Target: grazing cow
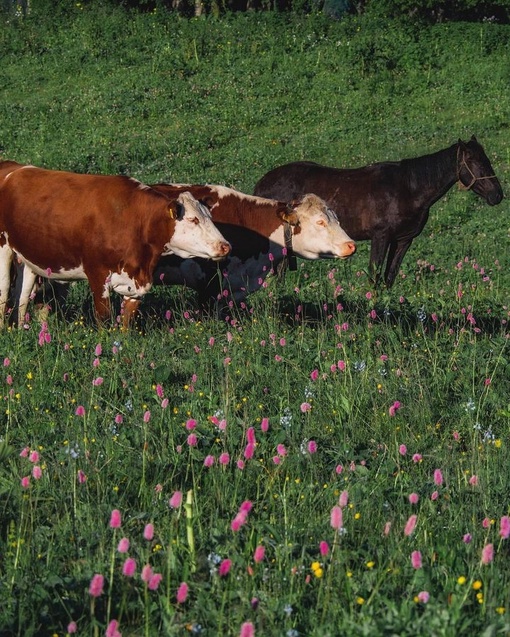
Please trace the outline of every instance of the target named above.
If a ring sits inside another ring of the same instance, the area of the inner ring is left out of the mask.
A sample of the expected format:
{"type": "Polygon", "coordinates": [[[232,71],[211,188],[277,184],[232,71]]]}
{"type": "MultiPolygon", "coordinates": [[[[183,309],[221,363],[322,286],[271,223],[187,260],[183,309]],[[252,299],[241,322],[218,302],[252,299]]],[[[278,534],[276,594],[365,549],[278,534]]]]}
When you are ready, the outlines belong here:
{"type": "Polygon", "coordinates": [[[490,206],[500,203],[503,197],[502,188],[482,147],[473,136],[469,142],[461,141],[445,149],[429,155],[395,162],[386,162],[353,169],[332,168],[309,162],[294,162],[275,168],[263,176],[255,186],[254,193],[259,196],[272,197],[288,201],[306,192],[313,192],[322,198],[336,213],[347,233],[356,240],[371,240],[370,273],[377,283],[385,260],[384,281],[388,289],[393,284],[404,257],[414,238],[420,234],[428,218],[430,207],[457,182],[465,189],[470,189],[485,199],[490,206]]]}
{"type": "Polygon", "coordinates": [[[294,253],[306,259],[331,258],[347,258],[355,252],[356,245],[341,228],[336,217],[316,195],[306,195],[290,204],[244,194],[224,186],[210,185],[179,185],[157,184],[150,187],[173,198],[186,189],[210,208],[213,221],[232,245],[232,253],[221,266],[223,281],[217,276],[219,270],[202,259],[184,260],[173,257],[163,257],[155,270],[154,283],[183,284],[197,291],[201,302],[206,305],[218,300],[224,289],[236,303],[242,301],[250,293],[260,288],[267,274],[274,269],[287,257],[290,263],[295,260],[294,253]]]}
{"type": "Polygon", "coordinates": [[[25,265],[19,312],[20,322],[24,319],[27,303],[37,275],[58,280],[87,279],[92,292],[96,317],[100,321],[110,316],[110,289],[124,296],[124,327],[137,308],[141,298],[151,288],[154,269],[161,254],[174,254],[184,258],[199,257],[216,260],[225,258],[231,247],[213,224],[209,210],[187,191],[170,198],[131,178],[122,176],[85,175],[44,169],[0,161],[0,317],[3,321],[9,287],[11,263],[14,251],[25,265]]]}

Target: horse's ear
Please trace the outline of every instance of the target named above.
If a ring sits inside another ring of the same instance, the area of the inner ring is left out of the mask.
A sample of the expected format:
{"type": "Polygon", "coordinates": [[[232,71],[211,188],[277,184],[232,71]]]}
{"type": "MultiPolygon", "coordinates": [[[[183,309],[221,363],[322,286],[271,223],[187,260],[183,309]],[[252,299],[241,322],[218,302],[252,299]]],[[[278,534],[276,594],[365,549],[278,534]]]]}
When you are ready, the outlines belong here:
{"type": "Polygon", "coordinates": [[[466,146],[466,145],[459,137],[458,142],[459,148],[463,149],[464,150],[466,146]]]}
{"type": "Polygon", "coordinates": [[[471,137],[471,141],[476,142],[477,142],[477,140],[475,136],[476,135],[472,135],[471,137]]]}

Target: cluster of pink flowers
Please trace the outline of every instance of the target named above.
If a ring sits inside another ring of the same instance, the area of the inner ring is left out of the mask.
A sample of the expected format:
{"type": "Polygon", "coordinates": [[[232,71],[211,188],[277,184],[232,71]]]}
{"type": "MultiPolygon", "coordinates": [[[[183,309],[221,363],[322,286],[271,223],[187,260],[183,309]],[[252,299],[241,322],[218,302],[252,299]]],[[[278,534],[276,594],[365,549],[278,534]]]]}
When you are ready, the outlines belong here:
{"type": "Polygon", "coordinates": [[[51,336],[47,322],[43,321],[41,325],[41,329],[39,333],[38,339],[38,343],[40,347],[51,342],[51,336]]]}
{"type": "MultiPolygon", "coordinates": [[[[151,565],[148,563],[143,566],[140,574],[140,578],[147,587],[147,589],[153,591],[157,590],[163,578],[162,574],[154,571],[151,565]]],[[[91,579],[89,586],[89,593],[91,597],[96,598],[100,597],[104,592],[105,581],[104,576],[100,573],[95,573],[91,579]]],[[[131,578],[135,576],[137,568],[137,563],[134,557],[128,557],[124,560],[121,573],[126,577],[131,578]]],[[[121,512],[117,509],[113,509],[110,514],[109,527],[115,531],[121,528],[122,524],[122,517],[121,512]]],[[[119,624],[117,620],[112,620],[108,626],[105,635],[108,637],[122,637],[118,629],[119,624]]],[[[119,554],[126,555],[130,548],[131,543],[127,537],[122,537],[117,544],[117,551],[119,554]]],[[[151,542],[154,538],[155,529],[153,524],[149,522],[144,526],[143,536],[146,541],[151,542]]],[[[183,590],[178,593],[178,602],[182,603],[187,596],[187,587],[185,594],[183,590]]],[[[76,622],[71,622],[68,627],[68,632],[73,633],[77,631],[77,627],[76,622]]],[[[173,497],[174,499],[176,494],[181,492],[176,492],[173,497]]]]}
{"type": "Polygon", "coordinates": [[[40,455],[38,451],[34,450],[31,451],[29,447],[25,447],[20,453],[20,457],[24,458],[28,458],[32,465],[31,475],[24,476],[21,480],[21,486],[25,489],[29,488],[30,484],[31,477],[32,476],[35,480],[40,480],[43,474],[41,465],[39,464],[40,460],[40,455]]]}
{"type": "Polygon", "coordinates": [[[248,515],[251,510],[253,505],[252,505],[251,501],[247,500],[240,505],[238,512],[234,518],[231,523],[231,529],[235,532],[239,531],[242,526],[247,522],[248,515]]]}

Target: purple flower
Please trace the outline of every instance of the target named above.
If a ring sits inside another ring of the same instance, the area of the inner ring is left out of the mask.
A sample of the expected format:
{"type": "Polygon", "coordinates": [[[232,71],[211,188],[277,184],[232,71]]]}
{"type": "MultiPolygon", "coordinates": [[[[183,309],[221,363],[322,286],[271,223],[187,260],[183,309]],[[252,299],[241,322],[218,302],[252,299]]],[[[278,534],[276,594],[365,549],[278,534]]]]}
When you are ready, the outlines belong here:
{"type": "Polygon", "coordinates": [[[486,565],[492,562],[494,557],[494,549],[493,544],[490,543],[485,545],[482,551],[481,564],[486,565]]]}
{"type": "Polygon", "coordinates": [[[185,602],[188,596],[189,588],[187,583],[183,582],[182,582],[179,587],[177,591],[176,598],[177,603],[180,604],[186,603],[185,602]]]}
{"type": "Polygon", "coordinates": [[[254,555],[254,561],[258,563],[262,561],[264,561],[263,560],[265,556],[265,547],[261,545],[258,545],[255,550],[254,555]]]}
{"type": "Polygon", "coordinates": [[[175,491],[173,495],[171,497],[169,501],[169,506],[174,509],[176,509],[180,507],[182,502],[182,492],[180,491],[175,491]]]}
{"type": "Polygon", "coordinates": [[[337,531],[341,530],[343,523],[343,517],[342,508],[339,506],[334,506],[331,510],[330,519],[330,523],[333,529],[337,531]]]}
{"type": "Polygon", "coordinates": [[[250,622],[244,622],[241,627],[239,635],[239,637],[254,637],[255,635],[255,630],[254,625],[250,622]]]}
{"type": "Polygon", "coordinates": [[[215,457],[212,455],[207,455],[205,459],[204,460],[204,466],[208,468],[213,466],[215,462],[215,457]]]}
{"type": "Polygon", "coordinates": [[[424,604],[428,603],[430,596],[429,592],[425,591],[421,591],[417,596],[419,602],[423,603],[424,604]]]}
{"type": "Polygon", "coordinates": [[[441,470],[439,469],[435,469],[434,474],[434,482],[436,486],[441,486],[443,483],[443,475],[441,470]]]}
{"type": "Polygon", "coordinates": [[[98,597],[103,594],[104,579],[103,575],[99,574],[95,574],[92,578],[89,587],[89,594],[93,597],[98,597]]]}
{"type": "Polygon", "coordinates": [[[111,512],[110,524],[109,522],[109,524],[110,528],[117,529],[115,528],[120,528],[121,524],[121,514],[119,510],[115,509],[111,512]]]}
{"type": "Polygon", "coordinates": [[[133,577],[136,571],[137,563],[136,565],[136,560],[133,558],[127,558],[124,563],[123,566],[122,572],[124,576],[129,577],[133,577]]]}
{"type": "Polygon", "coordinates": [[[406,523],[404,530],[404,535],[408,536],[412,534],[415,528],[417,521],[417,515],[413,514],[409,518],[406,523]]]}
{"type": "Polygon", "coordinates": [[[161,581],[162,581],[163,576],[162,575],[158,573],[154,573],[150,578],[148,582],[148,586],[149,590],[157,590],[161,581]]]}
{"type": "Polygon", "coordinates": [[[231,568],[232,562],[230,559],[226,558],[220,564],[218,570],[218,574],[222,577],[223,577],[227,576],[231,568]]]}
{"type": "Polygon", "coordinates": [[[422,566],[422,559],[421,552],[419,551],[413,551],[411,554],[411,563],[413,568],[416,569],[420,569],[422,566]]]}
{"type": "Polygon", "coordinates": [[[105,637],[122,637],[121,633],[118,630],[118,626],[119,624],[117,620],[112,620],[108,625],[108,626],[105,633],[105,637]]]}
{"type": "Polygon", "coordinates": [[[142,581],[146,583],[148,583],[153,575],[153,573],[152,568],[150,564],[146,564],[142,569],[141,576],[142,581]]]}
{"type": "Polygon", "coordinates": [[[125,537],[120,540],[118,544],[117,551],[120,553],[126,553],[129,549],[130,543],[128,538],[125,537]]]}
{"type": "Polygon", "coordinates": [[[390,417],[394,417],[399,409],[400,409],[402,405],[401,405],[400,401],[394,401],[394,403],[389,407],[388,412],[390,417]]]}
{"type": "Polygon", "coordinates": [[[507,539],[510,535],[510,517],[508,516],[503,516],[500,521],[500,529],[499,534],[502,539],[507,539]]]}

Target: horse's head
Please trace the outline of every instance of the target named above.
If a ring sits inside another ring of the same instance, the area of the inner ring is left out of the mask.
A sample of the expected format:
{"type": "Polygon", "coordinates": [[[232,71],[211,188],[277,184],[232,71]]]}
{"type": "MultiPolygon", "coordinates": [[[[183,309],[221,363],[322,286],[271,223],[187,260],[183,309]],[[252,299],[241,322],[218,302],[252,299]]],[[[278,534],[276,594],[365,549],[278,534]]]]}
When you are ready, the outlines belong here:
{"type": "Polygon", "coordinates": [[[457,153],[457,173],[460,186],[465,189],[470,189],[485,199],[489,205],[495,205],[500,203],[503,198],[503,193],[501,185],[483,148],[478,142],[474,135],[467,143],[459,139],[457,153]]]}

